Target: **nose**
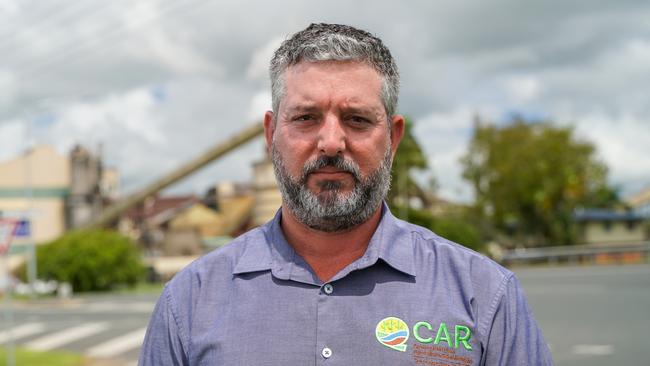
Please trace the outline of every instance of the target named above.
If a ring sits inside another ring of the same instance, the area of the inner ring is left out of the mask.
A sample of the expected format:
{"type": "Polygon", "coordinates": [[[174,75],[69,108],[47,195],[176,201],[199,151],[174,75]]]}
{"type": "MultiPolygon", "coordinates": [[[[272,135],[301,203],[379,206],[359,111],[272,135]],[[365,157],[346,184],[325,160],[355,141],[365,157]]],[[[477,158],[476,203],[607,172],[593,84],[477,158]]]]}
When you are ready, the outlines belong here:
{"type": "Polygon", "coordinates": [[[328,116],[323,122],[319,131],[318,142],[318,146],[319,153],[328,156],[333,156],[344,153],[346,147],[346,135],[340,120],[337,116],[328,116]]]}

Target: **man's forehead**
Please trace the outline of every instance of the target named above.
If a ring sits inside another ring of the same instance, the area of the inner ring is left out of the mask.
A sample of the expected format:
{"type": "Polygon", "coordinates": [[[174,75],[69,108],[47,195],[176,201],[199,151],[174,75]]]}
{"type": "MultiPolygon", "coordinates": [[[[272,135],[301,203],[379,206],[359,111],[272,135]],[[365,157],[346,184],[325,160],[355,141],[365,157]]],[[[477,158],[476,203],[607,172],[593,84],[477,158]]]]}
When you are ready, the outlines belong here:
{"type": "Polygon", "coordinates": [[[319,103],[323,101],[323,97],[335,97],[340,106],[351,109],[363,109],[370,110],[383,109],[381,97],[382,81],[381,77],[374,68],[360,61],[303,61],[288,68],[284,73],[283,98],[286,102],[285,106],[294,109],[307,109],[319,107],[319,103]]]}
{"type": "MultiPolygon", "coordinates": [[[[298,96],[292,100],[287,100],[287,103],[284,108],[286,113],[307,112],[314,111],[322,108],[323,104],[306,97],[302,97],[298,96]]],[[[339,104],[338,107],[343,110],[351,112],[377,114],[383,112],[383,106],[379,105],[371,105],[355,98],[349,98],[339,104]]]]}
{"type": "Polygon", "coordinates": [[[375,71],[379,75],[375,68],[369,63],[364,60],[360,59],[355,59],[337,60],[331,59],[333,60],[300,60],[297,62],[293,63],[286,68],[286,70],[298,70],[312,66],[327,67],[332,67],[343,66],[363,68],[369,68],[375,71]]]}
{"type": "Polygon", "coordinates": [[[362,75],[369,79],[373,79],[373,82],[380,83],[384,80],[378,71],[371,65],[365,62],[356,60],[328,60],[324,61],[301,61],[295,64],[291,65],[283,72],[283,80],[304,76],[308,74],[314,76],[319,76],[324,78],[331,75],[340,75],[344,74],[349,75],[362,75]]]}

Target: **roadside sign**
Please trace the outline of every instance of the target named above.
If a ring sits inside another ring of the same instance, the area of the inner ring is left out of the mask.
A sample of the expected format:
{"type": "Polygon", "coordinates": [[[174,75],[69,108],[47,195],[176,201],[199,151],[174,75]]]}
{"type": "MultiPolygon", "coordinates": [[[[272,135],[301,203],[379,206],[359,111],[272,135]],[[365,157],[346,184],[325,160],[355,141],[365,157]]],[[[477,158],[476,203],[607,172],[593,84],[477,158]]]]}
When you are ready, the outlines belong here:
{"type": "Polygon", "coordinates": [[[29,237],[31,234],[31,227],[29,219],[21,219],[16,221],[16,227],[14,232],[14,236],[17,237],[29,237]]]}
{"type": "Polygon", "coordinates": [[[15,234],[17,221],[10,219],[0,219],[0,254],[4,255],[4,254],[8,252],[10,247],[11,242],[15,234]]]}

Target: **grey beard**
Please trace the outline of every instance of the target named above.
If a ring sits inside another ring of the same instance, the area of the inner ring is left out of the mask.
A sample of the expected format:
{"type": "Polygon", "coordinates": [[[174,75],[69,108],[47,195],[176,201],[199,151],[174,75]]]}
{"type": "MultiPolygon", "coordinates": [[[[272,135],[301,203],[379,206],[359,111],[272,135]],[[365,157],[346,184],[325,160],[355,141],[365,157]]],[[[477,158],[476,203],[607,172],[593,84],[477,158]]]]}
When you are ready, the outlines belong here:
{"type": "Polygon", "coordinates": [[[375,211],[385,197],[390,187],[391,178],[390,171],[392,163],[392,156],[390,146],[388,146],[386,153],[379,167],[365,178],[361,178],[359,167],[355,162],[346,160],[341,156],[322,156],[306,163],[299,179],[292,178],[286,170],[282,158],[273,144],[272,149],[272,157],[274,170],[283,199],[283,203],[299,222],[315,230],[327,232],[340,232],[355,227],[368,220],[375,211]],[[339,170],[347,172],[353,176],[355,183],[353,190],[346,194],[340,192],[341,183],[336,181],[325,181],[320,183],[321,193],[315,194],[307,188],[307,179],[309,174],[326,166],[331,166],[339,170]]]}

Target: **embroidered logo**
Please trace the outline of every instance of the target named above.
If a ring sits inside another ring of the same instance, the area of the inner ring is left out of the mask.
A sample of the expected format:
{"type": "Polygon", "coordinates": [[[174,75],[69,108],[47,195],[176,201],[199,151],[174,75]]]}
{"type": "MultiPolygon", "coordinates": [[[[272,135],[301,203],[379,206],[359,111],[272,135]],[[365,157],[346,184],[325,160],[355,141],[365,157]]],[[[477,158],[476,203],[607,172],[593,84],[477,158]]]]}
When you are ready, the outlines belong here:
{"type": "Polygon", "coordinates": [[[407,347],[406,343],[409,337],[409,326],[402,320],[395,317],[388,317],[381,320],[376,327],[376,337],[379,342],[385,346],[401,352],[405,352],[407,347]]]}

